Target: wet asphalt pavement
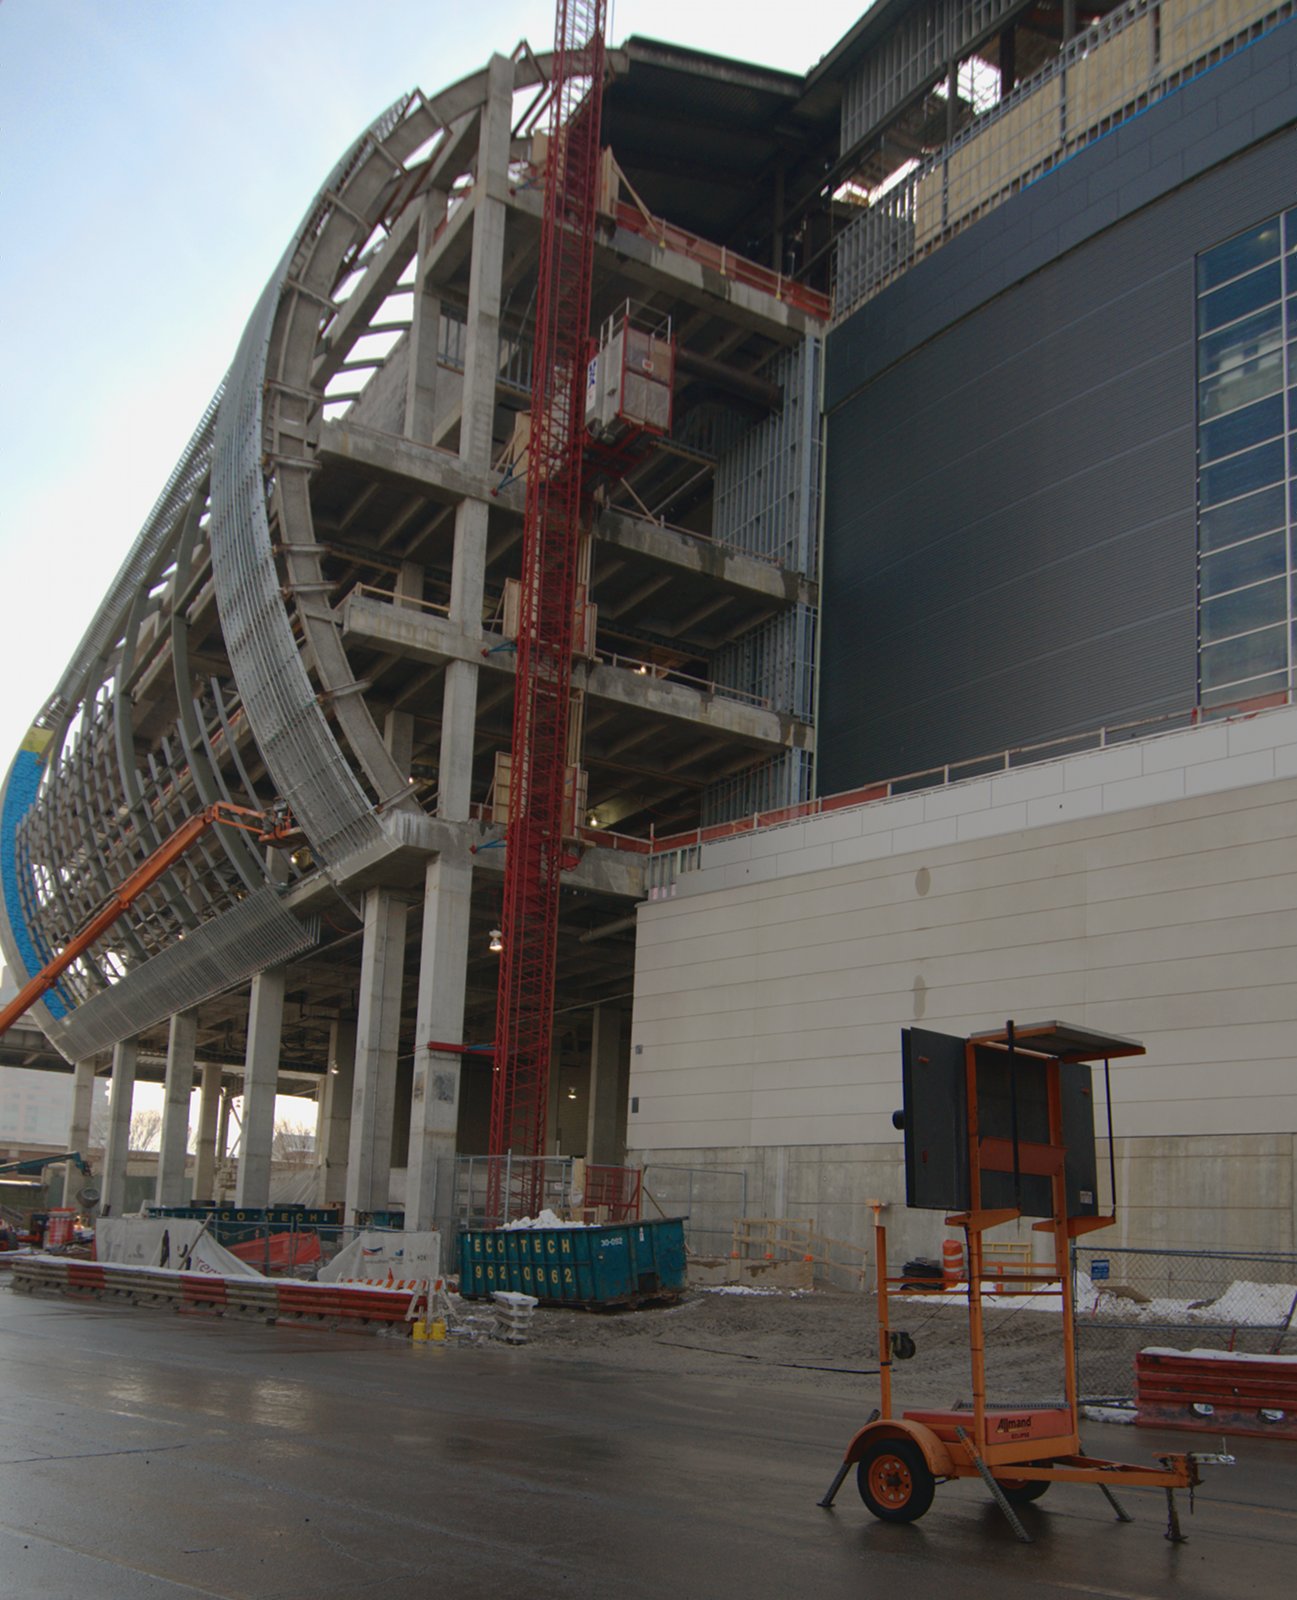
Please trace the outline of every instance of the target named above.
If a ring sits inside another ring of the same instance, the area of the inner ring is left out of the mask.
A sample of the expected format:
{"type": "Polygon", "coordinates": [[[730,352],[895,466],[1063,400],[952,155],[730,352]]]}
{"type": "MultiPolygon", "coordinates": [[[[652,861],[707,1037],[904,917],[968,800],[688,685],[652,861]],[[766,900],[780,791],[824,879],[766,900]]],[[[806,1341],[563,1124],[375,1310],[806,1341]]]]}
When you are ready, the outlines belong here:
{"type": "MultiPolygon", "coordinates": [[[[15,1295],[0,1290],[0,1592],[4,1600],[178,1600],[189,1595],[285,1600],[410,1596],[707,1600],[853,1596],[1141,1600],[1276,1597],[1297,1588],[1297,1444],[1236,1439],[1237,1467],[1213,1470],[1179,1548],[1165,1542],[1161,1494],[1126,1493],[1135,1524],[1116,1524],[1097,1489],[1059,1484],[1023,1517],[1037,1542],[1020,1546],[978,1483],[945,1484],[920,1524],[893,1528],[869,1517],[848,1478],[832,1512],[816,1507],[867,1404],[811,1393],[552,1361],[537,1351],[425,1346],[15,1295]]],[[[1145,1462],[1160,1450],[1219,1449],[1210,1437],[1091,1425],[1084,1434],[1090,1451],[1145,1462]]]]}

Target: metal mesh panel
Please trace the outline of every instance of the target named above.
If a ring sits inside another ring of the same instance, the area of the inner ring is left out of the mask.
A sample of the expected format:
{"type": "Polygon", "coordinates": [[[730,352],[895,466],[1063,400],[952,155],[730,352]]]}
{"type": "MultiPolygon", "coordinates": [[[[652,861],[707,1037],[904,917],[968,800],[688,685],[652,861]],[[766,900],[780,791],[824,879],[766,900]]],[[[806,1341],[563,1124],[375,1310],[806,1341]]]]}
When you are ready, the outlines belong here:
{"type": "Polygon", "coordinates": [[[97,661],[102,660],[118,639],[127,611],[153,563],[164,539],[206,473],[210,459],[217,412],[223,391],[223,383],[212,399],[135,542],[39,719],[45,726],[55,726],[86,691],[86,676],[97,661]]]}
{"type": "Polygon", "coordinates": [[[265,289],[245,331],[227,382],[227,394],[218,418],[212,465],[212,561],[224,639],[246,711],[275,784],[326,864],[336,869],[343,858],[378,841],[382,831],[366,794],[332,734],[294,640],[272,552],[262,454],[267,355],[276,311],[301,241],[320,225],[321,206],[371,139],[380,137],[388,122],[382,118],[335,169],[265,289]]]}
{"type": "Polygon", "coordinates": [[[841,148],[843,153],[882,126],[919,91],[941,80],[952,58],[956,59],[1003,24],[1013,12],[1024,9],[1023,0],[926,0],[912,7],[864,58],[859,69],[844,85],[841,121],[841,148]]]}
{"type": "MultiPolygon", "coordinates": [[[[718,460],[715,477],[714,536],[725,543],[807,575],[817,574],[821,430],[819,398],[822,343],[808,338],[776,359],[768,375],[784,389],[780,410],[746,430],[718,460]]],[[[813,714],[816,611],[801,604],[764,622],[717,652],[711,666],[716,685],[766,699],[773,709],[810,723],[813,714]]],[[[804,751],[788,751],[706,789],[702,803],[703,824],[725,821],[760,810],[800,803],[811,793],[811,757],[804,751]]]]}
{"type": "Polygon", "coordinates": [[[716,466],[713,532],[717,539],[749,553],[776,560],[792,570],[813,576],[816,570],[819,497],[820,418],[818,406],[821,340],[809,337],[797,348],[780,356],[768,375],[783,387],[783,404],[777,412],[752,427],[721,457],[716,466]]]}
{"type": "MultiPolygon", "coordinates": [[[[253,314],[231,372],[202,419],[40,718],[55,734],[54,753],[69,729],[73,735],[38,787],[30,782],[5,813],[13,854],[1,920],[9,960],[14,961],[14,927],[26,935],[21,966],[44,960],[144,854],[205,800],[204,784],[219,786],[222,743],[244,787],[248,786],[223,702],[209,731],[195,720],[156,736],[137,768],[130,765],[134,746],[117,679],[104,673],[115,649],[134,650],[132,610],[165,573],[185,510],[214,474],[211,538],[218,599],[232,663],[244,689],[245,711],[283,793],[329,864],[383,837],[381,827],[329,729],[292,638],[270,549],[267,503],[272,486],[262,478],[263,396],[272,329],[286,280],[304,242],[323,230],[335,202],[331,194],[406,117],[413,102],[405,96],[375,123],[333,171],[253,314]],[[202,738],[204,761],[194,770],[195,739],[202,738]]],[[[143,897],[131,915],[68,972],[43,1016],[68,1001],[84,1001],[75,1017],[58,1026],[59,1047],[86,1053],[224,988],[246,973],[304,947],[302,926],[290,917],[273,933],[272,920],[239,935],[260,895],[219,916],[256,872],[241,873],[219,842],[207,842],[143,897]],[[218,961],[204,961],[206,947],[222,952],[218,961]]],[[[412,118],[403,142],[417,141],[412,118]]],[[[388,175],[394,157],[385,153],[381,170],[388,175]]]]}
{"type": "Polygon", "coordinates": [[[71,1061],[83,1060],[125,1038],[235,986],[260,971],[283,963],[315,945],[319,938],[319,918],[300,919],[283,906],[277,892],[267,886],[134,970],[131,974],[47,1029],[51,1041],[71,1061]]]}
{"type": "Polygon", "coordinates": [[[713,659],[713,677],[718,687],[734,689],[769,702],[771,709],[810,723],[813,713],[816,610],[810,606],[799,605],[769,620],[722,648],[713,659]]]}
{"type": "Polygon", "coordinates": [[[792,806],[800,806],[811,798],[813,785],[813,757],[809,751],[789,750],[744,772],[729,777],[705,789],[701,804],[701,826],[706,827],[792,806]]]}

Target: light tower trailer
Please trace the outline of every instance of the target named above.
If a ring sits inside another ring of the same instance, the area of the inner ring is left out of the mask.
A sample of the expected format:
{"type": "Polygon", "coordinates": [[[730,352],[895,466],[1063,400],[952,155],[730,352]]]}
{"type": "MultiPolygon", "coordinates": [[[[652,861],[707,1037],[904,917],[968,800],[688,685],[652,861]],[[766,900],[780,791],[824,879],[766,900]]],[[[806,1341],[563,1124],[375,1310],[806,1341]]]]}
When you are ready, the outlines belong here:
{"type": "Polygon", "coordinates": [[[1079,1440],[1073,1287],[1069,1264],[1070,1241],[1116,1222],[1109,1062],[1146,1053],[1141,1043],[1058,1022],[1016,1026],[1010,1021],[1003,1030],[962,1039],[918,1029],[902,1030],[903,1110],[894,1120],[905,1132],[906,1205],[947,1211],[946,1224],[965,1230],[972,1408],[893,1412],[885,1230],[875,1217],[881,1406],[852,1439],[822,1506],[829,1507],[853,1464],[866,1507],[883,1521],[910,1522],[927,1512],[940,1481],[980,1476],[1022,1542],[1032,1542],[1014,1507],[1040,1498],[1054,1481],[1098,1484],[1120,1521],[1132,1521],[1113,1493],[1120,1486],[1164,1488],[1167,1498],[1169,1539],[1182,1539],[1174,1490],[1197,1486],[1202,1464],[1232,1462],[1232,1456],[1170,1454],[1145,1467],[1085,1455],[1079,1440]],[[1062,1405],[999,1407],[987,1403],[983,1285],[991,1280],[1027,1292],[1060,1296],[1064,1397],[1062,1405]],[[1032,1227],[1052,1240],[1052,1259],[1009,1270],[984,1271],[984,1235],[1023,1216],[1038,1218],[1032,1227]],[[1091,1063],[1104,1066],[1113,1214],[1099,1214],[1091,1063]]]}

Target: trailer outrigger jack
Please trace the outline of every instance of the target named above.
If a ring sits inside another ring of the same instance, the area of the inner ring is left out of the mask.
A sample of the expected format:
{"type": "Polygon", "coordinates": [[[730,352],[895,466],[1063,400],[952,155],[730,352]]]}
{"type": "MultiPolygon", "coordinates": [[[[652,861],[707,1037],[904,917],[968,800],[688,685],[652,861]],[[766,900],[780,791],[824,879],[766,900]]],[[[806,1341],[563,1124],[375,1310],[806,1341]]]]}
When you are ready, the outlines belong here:
{"type": "Polygon", "coordinates": [[[1124,1487],[1165,1489],[1169,1540],[1183,1540],[1174,1491],[1196,1488],[1201,1465],[1232,1463],[1232,1456],[1195,1453],[1161,1456],[1153,1466],[1122,1463],[1086,1455],[1079,1440],[1074,1307],[1069,1255],[1072,1239],[1116,1222],[1111,1097],[1107,1098],[1112,1214],[1098,1214],[1091,1063],[1102,1062],[1107,1086],[1111,1059],[1145,1054],[1143,1044],[1056,1022],[1017,1027],[1010,1021],[1004,1030],[960,1039],[916,1029],[902,1032],[904,1110],[894,1120],[905,1131],[906,1205],[947,1211],[946,1223],[965,1231],[972,1408],[892,1412],[888,1288],[906,1280],[888,1278],[885,1229],[874,1207],[881,1405],[852,1439],[821,1506],[829,1508],[853,1464],[864,1505],[883,1522],[912,1522],[929,1510],[939,1482],[979,1476],[1021,1541],[1033,1542],[1015,1508],[1039,1499],[1055,1481],[1097,1484],[1120,1521],[1132,1521],[1113,1491],[1124,1487]],[[989,1281],[1022,1293],[1059,1295],[1065,1395],[1061,1406],[992,1406],[986,1393],[983,1285],[989,1281]],[[984,1234],[1023,1216],[1039,1218],[1032,1227],[1052,1239],[1053,1260],[984,1271],[984,1234]]]}

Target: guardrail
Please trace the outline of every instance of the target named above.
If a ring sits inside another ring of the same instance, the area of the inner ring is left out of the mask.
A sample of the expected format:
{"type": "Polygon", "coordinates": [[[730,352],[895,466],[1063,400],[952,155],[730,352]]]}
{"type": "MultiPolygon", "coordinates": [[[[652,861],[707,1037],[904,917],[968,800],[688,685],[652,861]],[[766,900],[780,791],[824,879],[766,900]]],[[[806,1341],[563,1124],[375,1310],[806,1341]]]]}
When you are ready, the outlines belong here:
{"type": "Polygon", "coordinates": [[[616,201],[614,215],[618,226],[646,237],[663,249],[687,258],[728,278],[764,293],[822,320],[827,320],[830,310],[829,297],[770,268],[764,267],[723,246],[704,239],[662,219],[651,215],[624,201],[616,201]]]}
{"type": "Polygon", "coordinates": [[[356,1331],[392,1330],[404,1334],[426,1300],[424,1290],[393,1289],[349,1283],[312,1283],[296,1280],[220,1276],[44,1256],[13,1259],[12,1288],[19,1293],[53,1294],[140,1306],[169,1307],[176,1311],[242,1318],[276,1324],[295,1324],[356,1331]]]}
{"type": "Polygon", "coordinates": [[[665,854],[673,851],[694,850],[706,843],[884,799],[943,786],[1135,740],[1161,732],[1172,732],[1238,717],[1246,718],[1292,702],[1291,691],[1281,690],[1260,697],[1208,708],[1194,707],[1012,747],[994,753],[926,769],[920,769],[854,789],[696,829],[651,838],[650,854],[665,854]]]}

